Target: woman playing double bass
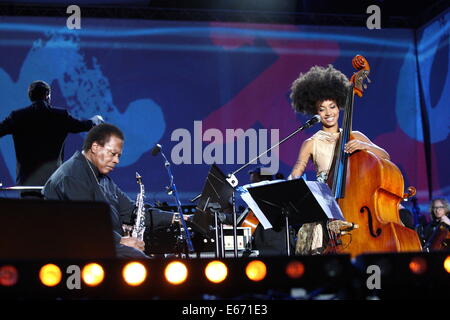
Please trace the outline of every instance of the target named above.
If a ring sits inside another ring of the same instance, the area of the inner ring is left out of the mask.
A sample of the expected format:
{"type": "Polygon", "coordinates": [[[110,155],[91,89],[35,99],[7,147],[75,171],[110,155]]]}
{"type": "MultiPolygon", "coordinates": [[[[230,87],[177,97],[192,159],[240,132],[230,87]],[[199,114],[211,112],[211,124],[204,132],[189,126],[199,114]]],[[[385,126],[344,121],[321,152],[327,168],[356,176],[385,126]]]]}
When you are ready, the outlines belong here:
{"type": "Polygon", "coordinates": [[[416,251],[421,249],[420,242],[414,230],[406,228],[401,221],[398,210],[400,201],[413,193],[403,194],[404,181],[399,169],[389,159],[389,154],[359,131],[352,131],[353,95],[362,96],[363,83],[370,71],[369,64],[365,58],[359,55],[352,59],[352,66],[358,70],[349,81],[344,74],[330,66],[326,68],[314,66],[306,74],[302,74],[293,82],[291,97],[294,110],[305,114],[320,115],[323,128],[302,144],[297,161],[289,178],[296,178],[302,175],[309,160],[312,159],[317,173],[317,180],[328,184],[340,207],[347,222],[352,222],[360,227],[352,231],[345,246],[340,239],[340,221],[321,223],[322,227],[304,225],[299,231],[299,253],[304,253],[311,243],[311,254],[314,247],[321,247],[314,242],[321,239],[320,232],[322,232],[325,245],[322,244],[322,251],[334,253],[349,253],[354,256],[367,252],[385,252],[416,251]],[[344,110],[343,115],[342,129],[338,129],[339,110],[344,110]]]}
{"type": "MultiPolygon", "coordinates": [[[[349,85],[349,81],[345,75],[331,65],[327,67],[314,66],[306,74],[300,74],[299,78],[294,81],[291,88],[291,94],[292,106],[295,111],[307,115],[320,115],[322,128],[311,137],[303,142],[299,152],[298,158],[288,179],[298,178],[302,176],[309,161],[311,158],[316,170],[317,181],[326,182],[332,163],[335,146],[341,131],[338,123],[340,112],[344,108],[349,85]]],[[[296,254],[309,254],[322,253],[328,240],[325,224],[323,221],[319,223],[306,224],[299,230],[296,254]],[[323,241],[317,238],[324,237],[323,241]]],[[[390,160],[389,154],[383,149],[373,143],[362,133],[358,131],[351,131],[355,139],[345,144],[345,152],[350,154],[358,150],[369,150],[381,158],[390,160]]]]}

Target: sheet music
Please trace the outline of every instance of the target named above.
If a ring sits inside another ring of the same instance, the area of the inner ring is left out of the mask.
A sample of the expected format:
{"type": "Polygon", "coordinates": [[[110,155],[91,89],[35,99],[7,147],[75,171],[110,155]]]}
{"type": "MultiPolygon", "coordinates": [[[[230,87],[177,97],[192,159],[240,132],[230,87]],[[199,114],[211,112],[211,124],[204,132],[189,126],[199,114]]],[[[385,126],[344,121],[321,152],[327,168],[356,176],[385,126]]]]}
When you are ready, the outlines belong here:
{"type": "Polygon", "coordinates": [[[269,229],[273,227],[252,197],[247,189],[248,188],[260,186],[279,182],[284,180],[274,180],[270,181],[266,180],[265,181],[257,182],[258,183],[248,184],[237,188],[237,189],[240,193],[240,195],[242,199],[254,213],[264,228],[265,229],[269,229]]]}
{"type": "MultiPolygon", "coordinates": [[[[330,190],[327,184],[316,181],[308,181],[304,180],[313,195],[329,219],[333,219],[346,220],[343,216],[342,212],[330,190]]],[[[250,194],[247,188],[255,187],[280,182],[285,180],[275,180],[271,181],[262,181],[257,183],[249,184],[237,188],[242,199],[254,213],[264,228],[265,229],[269,229],[273,227],[250,194]]]]}
{"type": "Polygon", "coordinates": [[[342,212],[330,190],[327,184],[321,182],[315,181],[305,181],[308,187],[311,191],[313,195],[323,210],[326,214],[328,218],[333,219],[346,220],[343,216],[342,212]]]}
{"type": "Polygon", "coordinates": [[[43,186],[18,186],[6,187],[2,187],[2,184],[0,183],[1,190],[6,190],[4,191],[11,190],[41,190],[45,187],[43,186]]]}

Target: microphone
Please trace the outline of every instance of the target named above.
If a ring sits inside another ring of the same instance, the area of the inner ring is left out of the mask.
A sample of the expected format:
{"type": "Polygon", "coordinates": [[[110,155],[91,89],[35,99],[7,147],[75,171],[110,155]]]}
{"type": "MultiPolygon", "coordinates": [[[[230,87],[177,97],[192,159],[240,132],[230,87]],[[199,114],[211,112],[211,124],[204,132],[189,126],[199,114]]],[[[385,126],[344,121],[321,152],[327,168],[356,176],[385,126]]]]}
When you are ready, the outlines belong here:
{"type": "Polygon", "coordinates": [[[321,120],[321,119],[320,115],[316,115],[314,116],[303,125],[302,128],[306,129],[312,126],[321,120]]]}
{"type": "Polygon", "coordinates": [[[354,223],[347,223],[344,228],[341,228],[342,231],[350,231],[356,229],[360,228],[359,227],[359,225],[354,223]]]}
{"type": "Polygon", "coordinates": [[[351,231],[359,228],[359,225],[354,223],[345,222],[345,225],[342,226],[344,227],[340,229],[340,233],[341,235],[345,235],[349,233],[351,231]]]}
{"type": "Polygon", "coordinates": [[[190,202],[194,202],[199,199],[202,195],[201,193],[194,198],[190,200],[190,202]]]}
{"type": "Polygon", "coordinates": [[[155,147],[152,148],[151,152],[152,156],[156,156],[161,150],[162,146],[160,144],[156,144],[155,147]]]}
{"type": "Polygon", "coordinates": [[[359,228],[359,225],[351,222],[340,220],[333,220],[327,223],[327,229],[331,231],[336,234],[343,235],[347,234],[351,231],[359,228]]]}

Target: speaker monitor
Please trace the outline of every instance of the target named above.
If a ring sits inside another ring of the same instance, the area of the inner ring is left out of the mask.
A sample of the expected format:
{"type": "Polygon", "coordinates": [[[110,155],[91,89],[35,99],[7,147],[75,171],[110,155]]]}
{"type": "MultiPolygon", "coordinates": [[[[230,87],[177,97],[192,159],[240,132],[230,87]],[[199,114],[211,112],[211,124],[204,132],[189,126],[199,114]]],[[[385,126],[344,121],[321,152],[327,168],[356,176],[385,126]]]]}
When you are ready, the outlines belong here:
{"type": "Polygon", "coordinates": [[[111,219],[108,205],[100,202],[78,202],[43,200],[19,199],[0,199],[0,221],[1,229],[0,252],[0,259],[18,259],[22,260],[37,259],[106,259],[115,257],[115,252],[113,239],[111,219]]]}

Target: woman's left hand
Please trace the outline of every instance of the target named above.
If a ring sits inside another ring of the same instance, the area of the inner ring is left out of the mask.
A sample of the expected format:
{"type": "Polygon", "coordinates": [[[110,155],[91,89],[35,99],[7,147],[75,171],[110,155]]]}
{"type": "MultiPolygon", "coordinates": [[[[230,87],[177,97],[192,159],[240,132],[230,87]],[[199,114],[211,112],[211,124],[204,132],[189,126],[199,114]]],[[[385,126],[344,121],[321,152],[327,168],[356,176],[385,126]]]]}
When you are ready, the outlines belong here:
{"type": "Polygon", "coordinates": [[[346,153],[350,153],[350,154],[358,150],[367,150],[368,144],[368,143],[358,140],[355,139],[350,141],[345,145],[344,150],[346,153]]]}

